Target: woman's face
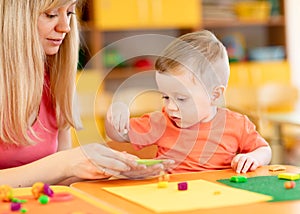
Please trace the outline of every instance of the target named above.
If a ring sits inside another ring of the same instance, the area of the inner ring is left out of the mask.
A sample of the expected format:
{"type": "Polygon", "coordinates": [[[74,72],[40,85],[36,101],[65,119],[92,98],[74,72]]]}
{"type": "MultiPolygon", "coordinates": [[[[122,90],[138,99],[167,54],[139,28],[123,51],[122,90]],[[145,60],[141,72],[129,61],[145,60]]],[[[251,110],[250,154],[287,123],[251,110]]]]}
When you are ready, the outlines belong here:
{"type": "Polygon", "coordinates": [[[70,30],[70,24],[71,16],[75,14],[76,4],[75,0],[63,6],[44,12],[39,16],[38,20],[38,24],[39,38],[41,42],[46,55],[53,55],[57,53],[66,35],[70,30]]]}

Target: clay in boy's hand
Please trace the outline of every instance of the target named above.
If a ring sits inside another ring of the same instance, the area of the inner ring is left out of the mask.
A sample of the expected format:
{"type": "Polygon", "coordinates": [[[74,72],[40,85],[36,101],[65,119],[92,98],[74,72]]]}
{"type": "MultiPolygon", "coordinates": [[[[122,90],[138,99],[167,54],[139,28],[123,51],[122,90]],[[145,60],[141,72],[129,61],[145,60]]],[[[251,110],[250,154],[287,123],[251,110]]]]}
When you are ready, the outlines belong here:
{"type": "Polygon", "coordinates": [[[175,161],[174,160],[166,159],[137,159],[136,162],[140,165],[144,165],[148,167],[151,166],[158,164],[162,164],[164,169],[165,170],[169,170],[175,163],[175,161]]]}
{"type": "Polygon", "coordinates": [[[164,160],[160,160],[156,159],[158,160],[154,159],[139,159],[135,161],[139,164],[142,164],[147,166],[151,166],[156,164],[164,162],[162,161],[164,160]]]}

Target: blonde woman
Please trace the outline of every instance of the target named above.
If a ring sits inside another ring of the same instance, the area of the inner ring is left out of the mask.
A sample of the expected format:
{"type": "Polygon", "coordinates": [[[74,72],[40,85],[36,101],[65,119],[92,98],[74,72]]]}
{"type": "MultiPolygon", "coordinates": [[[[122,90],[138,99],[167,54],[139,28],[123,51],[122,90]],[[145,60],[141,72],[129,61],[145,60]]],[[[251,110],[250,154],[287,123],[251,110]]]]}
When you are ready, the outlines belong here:
{"type": "MultiPolygon", "coordinates": [[[[80,128],[79,116],[73,109],[75,86],[75,78],[78,55],[79,39],[75,12],[79,1],[71,0],[0,0],[0,35],[1,41],[0,58],[0,183],[17,187],[30,186],[37,181],[53,184],[67,184],[72,181],[84,179],[99,179],[126,172],[133,176],[137,174],[141,176],[145,167],[137,166],[134,156],[112,150],[100,144],[89,144],[79,148],[71,149],[70,127],[80,128]]],[[[162,166],[156,166],[157,170],[162,166]]]]}

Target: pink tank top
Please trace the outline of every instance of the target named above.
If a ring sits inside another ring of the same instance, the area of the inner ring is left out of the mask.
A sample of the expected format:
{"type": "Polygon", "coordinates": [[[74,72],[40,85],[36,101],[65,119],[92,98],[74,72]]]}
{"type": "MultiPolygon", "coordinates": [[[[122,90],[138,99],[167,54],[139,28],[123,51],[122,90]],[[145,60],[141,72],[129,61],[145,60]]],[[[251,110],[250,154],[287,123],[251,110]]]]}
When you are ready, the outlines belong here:
{"type": "Polygon", "coordinates": [[[49,79],[46,75],[43,91],[42,100],[40,107],[38,116],[32,127],[34,131],[39,138],[37,139],[31,135],[30,136],[35,140],[36,144],[34,145],[22,146],[10,145],[4,144],[0,139],[0,169],[2,169],[20,166],[37,160],[54,153],[57,151],[58,143],[57,139],[58,135],[58,131],[55,110],[52,103],[51,98],[49,86],[49,79]]]}

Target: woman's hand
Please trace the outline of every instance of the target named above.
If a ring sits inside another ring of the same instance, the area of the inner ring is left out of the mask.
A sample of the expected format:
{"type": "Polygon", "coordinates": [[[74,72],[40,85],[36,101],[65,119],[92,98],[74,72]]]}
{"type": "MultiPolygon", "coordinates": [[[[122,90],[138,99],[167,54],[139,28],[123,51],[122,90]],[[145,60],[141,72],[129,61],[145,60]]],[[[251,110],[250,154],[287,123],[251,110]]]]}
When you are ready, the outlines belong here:
{"type": "Polygon", "coordinates": [[[83,179],[100,179],[109,177],[113,175],[117,176],[121,173],[127,172],[134,168],[140,169],[137,165],[136,161],[137,157],[126,153],[116,151],[109,148],[101,144],[93,143],[94,144],[89,144],[65,151],[65,158],[68,163],[66,166],[68,177],[77,177],[83,179]]]}

